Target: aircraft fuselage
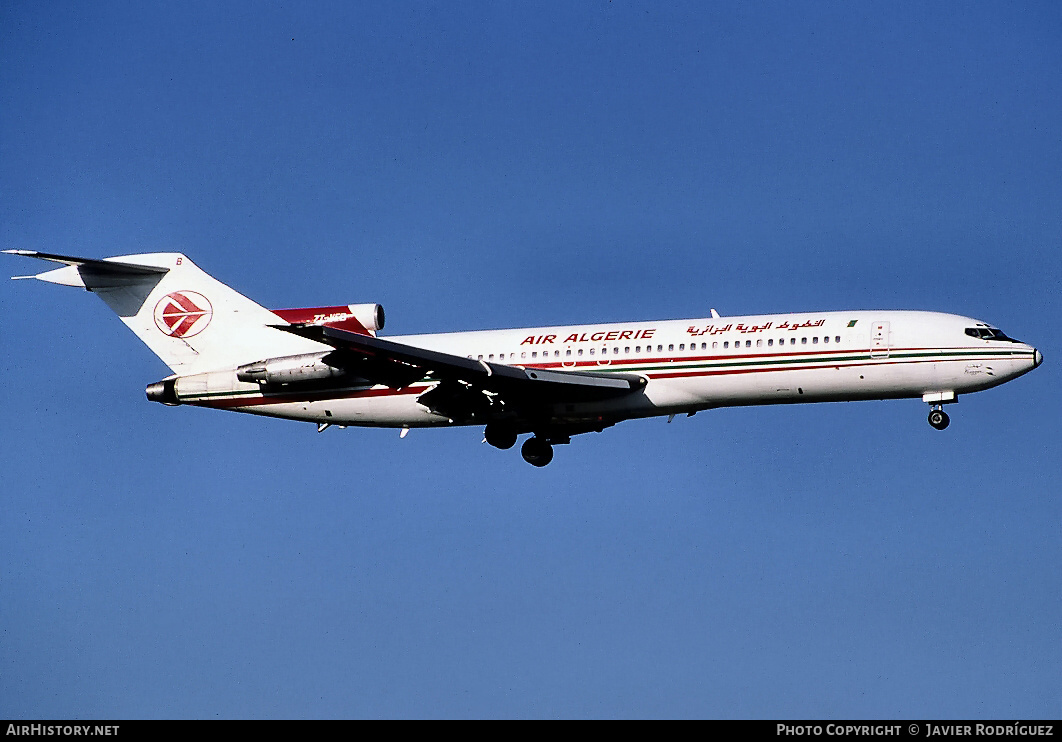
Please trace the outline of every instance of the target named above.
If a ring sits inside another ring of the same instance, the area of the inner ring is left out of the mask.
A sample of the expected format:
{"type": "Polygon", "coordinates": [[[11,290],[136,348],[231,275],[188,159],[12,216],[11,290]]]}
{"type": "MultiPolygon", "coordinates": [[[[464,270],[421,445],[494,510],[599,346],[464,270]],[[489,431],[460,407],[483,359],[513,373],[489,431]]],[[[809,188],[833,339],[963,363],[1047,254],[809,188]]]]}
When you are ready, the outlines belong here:
{"type": "MultiPolygon", "coordinates": [[[[527,368],[638,374],[648,381],[640,393],[602,401],[551,404],[547,414],[554,422],[601,421],[695,412],[716,407],[922,397],[929,401],[952,402],[958,394],[987,389],[1028,372],[1040,362],[1036,349],[1022,342],[979,338],[965,333],[969,328],[989,328],[986,323],[956,315],[915,311],[854,311],[806,313],[531,328],[388,337],[392,341],[487,362],[527,368]]],[[[461,424],[420,405],[416,398],[437,382],[427,379],[397,390],[380,385],[332,385],[310,389],[283,385],[273,388],[236,381],[234,370],[184,377],[177,389],[180,402],[300,420],[341,425],[412,427],[461,424]]]]}

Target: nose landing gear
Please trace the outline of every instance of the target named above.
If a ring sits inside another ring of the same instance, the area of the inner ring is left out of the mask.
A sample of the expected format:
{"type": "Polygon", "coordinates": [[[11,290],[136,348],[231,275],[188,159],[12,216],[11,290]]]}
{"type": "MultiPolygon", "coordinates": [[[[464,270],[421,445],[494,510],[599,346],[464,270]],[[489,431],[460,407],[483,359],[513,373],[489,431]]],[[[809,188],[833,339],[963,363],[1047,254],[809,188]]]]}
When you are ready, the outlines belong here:
{"type": "Polygon", "coordinates": [[[939,405],[935,405],[929,414],[928,419],[929,424],[934,428],[938,430],[943,430],[949,426],[950,419],[946,412],[943,411],[939,405]]]}

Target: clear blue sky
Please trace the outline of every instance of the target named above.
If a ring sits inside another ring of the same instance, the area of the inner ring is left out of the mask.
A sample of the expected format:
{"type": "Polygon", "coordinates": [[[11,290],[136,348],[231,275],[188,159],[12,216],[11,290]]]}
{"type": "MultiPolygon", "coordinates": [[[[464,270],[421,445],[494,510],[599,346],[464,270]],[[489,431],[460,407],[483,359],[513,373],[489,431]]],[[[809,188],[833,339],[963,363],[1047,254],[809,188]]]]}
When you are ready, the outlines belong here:
{"type": "MultiPolygon", "coordinates": [[[[1046,363],[1032,374],[954,405],[948,431],[933,431],[918,400],[714,411],[690,419],[637,421],[576,439],[543,471],[481,443],[481,430],[412,431],[342,430],[146,402],[143,389],[168,371],[94,296],[34,282],[1,282],[0,718],[493,717],[1041,718],[1062,716],[1062,423],[1058,370],[1062,361],[1062,4],[1044,3],[565,3],[0,3],[0,247],[100,256],[174,250],[270,308],[380,301],[391,334],[640,319],[857,308],[921,308],[977,316],[1040,348],[1046,363]]],[[[3,255],[3,276],[32,272],[31,262],[3,255]]]]}

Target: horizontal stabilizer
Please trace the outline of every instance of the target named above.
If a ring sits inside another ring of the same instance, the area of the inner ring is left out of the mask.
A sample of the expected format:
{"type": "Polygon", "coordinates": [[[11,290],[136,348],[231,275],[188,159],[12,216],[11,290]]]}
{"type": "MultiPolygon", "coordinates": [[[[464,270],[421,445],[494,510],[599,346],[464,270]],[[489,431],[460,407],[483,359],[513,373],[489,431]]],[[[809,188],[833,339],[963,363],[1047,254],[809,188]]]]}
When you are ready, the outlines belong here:
{"type": "Polygon", "coordinates": [[[155,282],[169,271],[169,268],[124,262],[116,259],[94,259],[45,253],[29,250],[3,250],[4,253],[25,256],[65,264],[64,267],[29,276],[17,276],[16,279],[34,278],[56,284],[86,288],[91,291],[95,290],[121,287],[148,279],[155,282]]]}

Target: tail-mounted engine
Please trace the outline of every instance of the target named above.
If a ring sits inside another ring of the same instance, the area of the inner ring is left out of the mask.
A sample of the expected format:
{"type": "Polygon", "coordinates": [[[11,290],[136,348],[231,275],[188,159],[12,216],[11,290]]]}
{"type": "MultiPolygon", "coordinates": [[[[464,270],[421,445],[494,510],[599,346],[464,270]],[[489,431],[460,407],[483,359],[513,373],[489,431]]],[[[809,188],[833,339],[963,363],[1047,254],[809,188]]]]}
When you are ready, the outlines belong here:
{"type": "Polygon", "coordinates": [[[275,387],[291,385],[305,385],[309,388],[331,387],[340,378],[343,385],[366,383],[346,365],[349,360],[340,351],[328,351],[272,358],[240,366],[234,371],[230,369],[175,377],[149,385],[146,390],[148,400],[170,405],[198,402],[234,394],[244,394],[255,389],[252,385],[256,383],[260,387],[275,387]]]}
{"type": "Polygon", "coordinates": [[[366,304],[348,305],[348,308],[355,319],[368,330],[374,334],[383,329],[385,321],[384,308],[379,304],[372,303],[366,304]]]}
{"type": "Polygon", "coordinates": [[[180,404],[176,391],[176,378],[171,378],[148,385],[146,389],[146,393],[148,401],[154,401],[171,406],[175,406],[180,404]]]}
{"type": "Polygon", "coordinates": [[[339,365],[333,365],[328,362],[328,356],[335,356],[334,351],[321,352],[274,358],[244,365],[237,368],[236,376],[239,381],[263,384],[283,384],[320,381],[341,377],[347,375],[347,371],[339,365]]]}
{"type": "Polygon", "coordinates": [[[325,325],[363,334],[374,335],[384,327],[385,317],[383,308],[380,304],[370,303],[323,307],[273,310],[273,313],[289,323],[299,325],[325,325]]]}

